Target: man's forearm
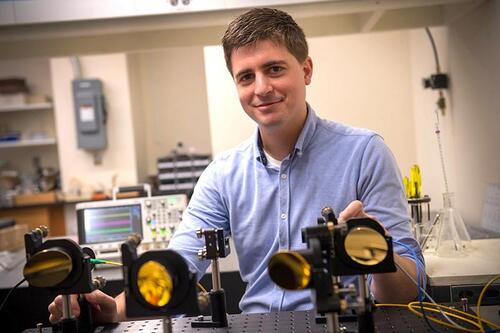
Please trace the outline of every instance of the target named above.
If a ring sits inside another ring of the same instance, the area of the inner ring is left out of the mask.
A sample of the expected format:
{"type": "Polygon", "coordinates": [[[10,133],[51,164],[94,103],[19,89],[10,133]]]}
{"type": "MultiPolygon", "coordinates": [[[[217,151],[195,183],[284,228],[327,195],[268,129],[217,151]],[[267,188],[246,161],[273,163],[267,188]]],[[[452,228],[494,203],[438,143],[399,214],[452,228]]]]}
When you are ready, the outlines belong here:
{"type": "MultiPolygon", "coordinates": [[[[371,284],[371,290],[374,295],[376,300],[381,303],[407,303],[416,299],[417,295],[417,287],[406,275],[399,267],[395,273],[373,274],[373,278],[371,284]]],[[[394,259],[397,264],[403,267],[417,282],[417,270],[416,263],[411,259],[394,254],[394,259]]]]}

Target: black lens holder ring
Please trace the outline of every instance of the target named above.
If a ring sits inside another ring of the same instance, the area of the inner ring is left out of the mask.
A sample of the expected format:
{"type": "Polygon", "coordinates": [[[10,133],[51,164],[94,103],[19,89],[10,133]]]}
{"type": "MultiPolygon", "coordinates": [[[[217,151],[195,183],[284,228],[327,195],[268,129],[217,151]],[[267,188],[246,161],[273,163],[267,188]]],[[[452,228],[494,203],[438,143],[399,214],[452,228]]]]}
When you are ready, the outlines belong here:
{"type": "Polygon", "coordinates": [[[356,274],[357,271],[364,271],[366,274],[393,271],[397,270],[393,261],[393,254],[392,237],[388,236],[386,231],[380,223],[370,218],[351,218],[343,224],[336,226],[334,232],[334,246],[335,256],[332,262],[332,270],[335,275],[351,275],[356,274]],[[351,259],[345,248],[345,240],[350,231],[359,227],[364,227],[369,228],[381,234],[384,238],[388,247],[386,256],[381,262],[375,265],[363,265],[351,259]]]}
{"type": "Polygon", "coordinates": [[[129,269],[129,287],[135,298],[141,305],[147,309],[160,312],[164,310],[174,309],[182,303],[189,291],[190,272],[186,263],[182,256],[171,250],[153,250],[144,253],[141,255],[134,261],[129,269]],[[152,305],[145,300],[139,291],[139,288],[137,283],[139,269],[148,261],[156,262],[165,267],[172,279],[173,285],[171,300],[165,305],[160,307],[152,305]]]}
{"type": "Polygon", "coordinates": [[[40,252],[44,250],[56,249],[64,252],[70,256],[72,263],[72,269],[68,277],[64,281],[54,286],[46,288],[48,289],[63,294],[86,293],[93,291],[91,287],[84,283],[77,287],[78,282],[82,280],[82,274],[88,274],[88,280],[92,282],[90,271],[85,270],[85,265],[90,265],[90,263],[85,262],[90,260],[89,256],[85,254],[77,243],[70,239],[57,238],[55,239],[48,239],[37,248],[35,252],[40,252]]]}

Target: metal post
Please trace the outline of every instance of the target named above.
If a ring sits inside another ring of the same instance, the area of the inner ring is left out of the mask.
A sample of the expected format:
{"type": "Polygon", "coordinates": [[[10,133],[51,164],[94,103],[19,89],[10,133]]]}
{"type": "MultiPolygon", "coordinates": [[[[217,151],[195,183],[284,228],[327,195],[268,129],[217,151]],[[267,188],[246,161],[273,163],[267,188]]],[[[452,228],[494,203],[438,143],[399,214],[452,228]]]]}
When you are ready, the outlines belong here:
{"type": "Polygon", "coordinates": [[[359,297],[362,302],[363,306],[366,304],[367,296],[369,292],[367,283],[366,278],[367,277],[363,274],[358,276],[358,281],[359,297]]]}
{"type": "Polygon", "coordinates": [[[212,261],[211,265],[212,271],[212,290],[220,290],[221,288],[220,277],[220,273],[218,259],[216,258],[215,257],[212,261]]]}
{"type": "Polygon", "coordinates": [[[62,319],[70,319],[72,318],[71,307],[71,300],[70,295],[62,295],[62,310],[63,314],[62,319]]]}
{"type": "Polygon", "coordinates": [[[329,313],[325,314],[326,319],[327,323],[327,332],[330,333],[339,333],[341,332],[338,313],[332,312],[333,313],[329,313]]]}
{"type": "Polygon", "coordinates": [[[358,286],[359,292],[357,313],[358,331],[361,332],[371,333],[375,332],[374,320],[373,315],[371,302],[368,297],[369,291],[367,281],[365,275],[358,275],[358,286]]]}
{"type": "Polygon", "coordinates": [[[172,322],[171,318],[167,316],[167,317],[162,318],[163,326],[163,333],[172,333],[173,331],[172,326],[172,322]]]}

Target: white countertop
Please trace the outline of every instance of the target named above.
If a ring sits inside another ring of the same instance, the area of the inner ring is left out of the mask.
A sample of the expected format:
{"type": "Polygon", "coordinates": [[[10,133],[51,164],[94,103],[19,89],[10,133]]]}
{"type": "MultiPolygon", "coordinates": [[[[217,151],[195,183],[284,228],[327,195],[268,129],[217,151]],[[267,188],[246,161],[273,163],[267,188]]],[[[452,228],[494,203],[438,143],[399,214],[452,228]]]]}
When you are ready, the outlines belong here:
{"type": "Polygon", "coordinates": [[[500,239],[482,239],[480,240],[472,240],[470,250],[465,256],[457,257],[440,257],[432,253],[424,253],[426,265],[426,271],[429,278],[429,283],[433,286],[455,285],[478,284],[484,284],[495,276],[500,274],[500,239]]]}

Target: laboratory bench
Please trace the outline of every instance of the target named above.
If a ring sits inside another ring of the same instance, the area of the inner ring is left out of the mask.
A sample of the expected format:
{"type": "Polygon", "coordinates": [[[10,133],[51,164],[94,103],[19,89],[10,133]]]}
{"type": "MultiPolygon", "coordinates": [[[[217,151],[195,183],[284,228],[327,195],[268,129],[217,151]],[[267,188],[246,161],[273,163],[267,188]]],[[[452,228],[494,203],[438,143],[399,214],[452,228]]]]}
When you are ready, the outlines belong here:
{"type": "MultiPolygon", "coordinates": [[[[470,299],[469,304],[474,306],[480,291],[486,282],[494,276],[500,274],[500,239],[483,239],[472,241],[471,251],[467,256],[455,258],[442,258],[426,252],[425,256],[428,278],[428,290],[437,302],[445,303],[459,302],[461,297],[465,296],[470,299]]],[[[35,327],[38,322],[48,326],[48,313],[47,306],[56,295],[46,290],[30,288],[24,283],[19,289],[15,290],[6,307],[0,315],[0,319],[8,332],[20,332],[25,329],[35,327]]],[[[221,260],[221,284],[226,293],[228,313],[235,314],[239,313],[238,303],[245,290],[245,285],[241,279],[239,272],[231,269],[235,265],[229,261],[233,260],[221,260]]],[[[22,270],[24,262],[24,248],[15,252],[9,253],[9,261],[2,257],[0,252],[0,300],[4,298],[11,287],[22,279],[22,270]]],[[[107,267],[95,270],[93,274],[103,276],[107,279],[107,283],[103,291],[113,296],[119,294],[123,289],[123,280],[121,267],[107,267]]],[[[498,312],[500,284],[493,284],[483,301],[484,305],[496,305],[492,319],[500,322],[498,312]]],[[[210,274],[205,274],[201,282],[207,289],[211,289],[211,278],[210,274]]]]}
{"type": "MultiPolygon", "coordinates": [[[[49,325],[48,319],[49,313],[47,307],[57,294],[40,288],[29,288],[25,281],[21,286],[14,291],[5,307],[0,314],[0,321],[2,325],[1,332],[21,332],[26,329],[36,327],[37,323],[41,323],[45,326],[49,325]]],[[[24,248],[13,252],[0,252],[0,297],[2,301],[12,287],[22,280],[22,272],[25,261],[25,253],[24,248]]],[[[241,313],[238,304],[247,286],[241,279],[239,272],[231,270],[234,265],[231,261],[224,263],[223,259],[220,264],[221,276],[221,285],[226,293],[227,311],[232,314],[241,313]]],[[[123,276],[121,267],[108,266],[94,269],[93,276],[103,276],[106,280],[106,284],[102,291],[114,297],[124,290],[123,276]]],[[[211,274],[206,273],[199,282],[208,290],[212,288],[211,274]]]]}

